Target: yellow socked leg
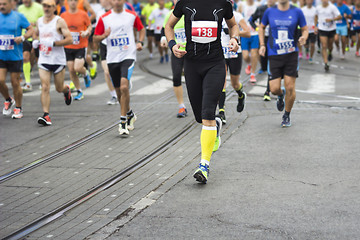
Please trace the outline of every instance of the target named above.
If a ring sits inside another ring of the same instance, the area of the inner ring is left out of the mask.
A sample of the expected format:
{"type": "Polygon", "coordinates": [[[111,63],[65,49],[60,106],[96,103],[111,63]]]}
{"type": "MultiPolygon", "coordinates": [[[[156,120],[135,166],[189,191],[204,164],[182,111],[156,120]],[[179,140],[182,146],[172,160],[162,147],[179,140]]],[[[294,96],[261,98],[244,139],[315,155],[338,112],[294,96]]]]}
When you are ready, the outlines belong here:
{"type": "Polygon", "coordinates": [[[23,63],[23,72],[25,80],[26,83],[30,84],[31,82],[31,63],[29,62],[25,63],[23,63]]]}
{"type": "Polygon", "coordinates": [[[216,126],[211,127],[205,126],[204,127],[203,125],[200,139],[201,141],[201,163],[205,163],[205,164],[209,165],[209,164],[213,150],[217,134],[217,130],[216,126]]]}

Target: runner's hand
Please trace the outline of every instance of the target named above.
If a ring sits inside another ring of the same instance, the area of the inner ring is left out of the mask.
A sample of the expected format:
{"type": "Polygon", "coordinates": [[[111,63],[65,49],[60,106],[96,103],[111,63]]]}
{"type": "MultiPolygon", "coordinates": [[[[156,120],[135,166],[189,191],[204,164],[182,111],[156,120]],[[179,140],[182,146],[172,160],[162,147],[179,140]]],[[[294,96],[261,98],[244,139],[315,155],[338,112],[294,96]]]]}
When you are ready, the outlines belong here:
{"type": "Polygon", "coordinates": [[[231,38],[229,44],[229,50],[233,52],[237,52],[239,48],[239,46],[237,42],[234,38],[231,38]]]}
{"type": "Polygon", "coordinates": [[[32,42],[32,46],[35,50],[36,49],[39,47],[39,40],[33,40],[32,42]]]}
{"type": "Polygon", "coordinates": [[[266,48],[263,44],[263,46],[261,46],[259,50],[259,54],[264,57],[265,57],[266,48]]]}
{"type": "Polygon", "coordinates": [[[136,47],[137,51],[141,51],[143,48],[142,44],[139,42],[137,44],[136,42],[136,47]]]}
{"type": "Polygon", "coordinates": [[[14,40],[15,43],[18,44],[22,43],[22,39],[21,36],[19,37],[15,37],[14,40]]]}
{"type": "Polygon", "coordinates": [[[87,30],[85,31],[80,31],[80,34],[82,38],[87,38],[85,37],[89,36],[89,32],[87,30]]]}
{"type": "Polygon", "coordinates": [[[186,50],[180,50],[180,47],[185,48],[185,46],[181,44],[177,43],[179,44],[174,45],[172,49],[173,54],[178,58],[182,58],[187,52],[186,50]]]}
{"type": "Polygon", "coordinates": [[[299,41],[299,42],[301,46],[305,45],[306,41],[307,40],[303,37],[305,36],[301,36],[298,41],[299,41]]]}
{"type": "Polygon", "coordinates": [[[162,36],[160,42],[161,43],[161,47],[165,47],[164,48],[168,47],[167,41],[165,36],[162,36]]]}

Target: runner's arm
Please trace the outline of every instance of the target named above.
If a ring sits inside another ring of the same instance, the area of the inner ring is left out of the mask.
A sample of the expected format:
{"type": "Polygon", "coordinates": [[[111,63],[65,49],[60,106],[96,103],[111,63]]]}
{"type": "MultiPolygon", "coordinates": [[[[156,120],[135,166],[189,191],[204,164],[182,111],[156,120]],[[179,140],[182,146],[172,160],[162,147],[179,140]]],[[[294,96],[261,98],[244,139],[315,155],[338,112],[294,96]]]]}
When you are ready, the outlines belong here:
{"type": "Polygon", "coordinates": [[[59,31],[64,37],[64,39],[57,41],[54,42],[54,46],[62,46],[69,45],[73,43],[73,40],[70,32],[66,23],[64,19],[60,18],[57,22],[57,28],[59,31]]]}
{"type": "Polygon", "coordinates": [[[96,20],[96,15],[94,11],[91,6],[87,0],[84,0],[83,5],[84,9],[88,12],[90,13],[90,21],[92,22],[96,20]]]}
{"type": "Polygon", "coordinates": [[[230,43],[230,50],[234,52],[238,52],[237,51],[239,47],[238,43],[239,45],[238,39],[239,41],[240,32],[238,24],[235,22],[235,18],[234,15],[231,19],[225,20],[227,24],[229,30],[230,40],[229,45],[230,43]]]}
{"type": "Polygon", "coordinates": [[[168,21],[165,26],[165,35],[167,40],[169,44],[170,49],[177,58],[182,58],[187,52],[178,48],[182,47],[186,47],[178,43],[179,44],[176,44],[175,39],[175,35],[174,28],[177,23],[180,19],[181,18],[178,18],[172,13],[169,18],[168,21]]]}
{"type": "Polygon", "coordinates": [[[17,44],[20,44],[21,43],[32,36],[34,28],[33,30],[33,28],[31,24],[28,24],[30,25],[26,28],[26,32],[23,36],[15,37],[14,40],[17,44]]]}
{"type": "Polygon", "coordinates": [[[242,30],[240,32],[240,37],[243,37],[250,38],[251,36],[250,30],[246,23],[245,19],[241,19],[239,23],[240,27],[241,25],[242,30]]]}
{"type": "Polygon", "coordinates": [[[260,46],[259,50],[259,54],[264,57],[265,55],[266,48],[265,41],[265,28],[266,26],[261,23],[258,29],[259,40],[260,46]]]}

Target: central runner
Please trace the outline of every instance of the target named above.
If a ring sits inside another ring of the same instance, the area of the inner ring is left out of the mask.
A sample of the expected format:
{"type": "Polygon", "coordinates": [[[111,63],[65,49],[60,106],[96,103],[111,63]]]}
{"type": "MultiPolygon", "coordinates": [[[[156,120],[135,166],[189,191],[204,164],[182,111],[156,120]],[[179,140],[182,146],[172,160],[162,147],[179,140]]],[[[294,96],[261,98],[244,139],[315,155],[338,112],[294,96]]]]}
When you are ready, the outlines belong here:
{"type": "Polygon", "coordinates": [[[209,163],[213,150],[217,150],[220,144],[220,137],[221,121],[218,117],[215,121],[215,113],[217,104],[224,85],[225,74],[225,62],[221,42],[222,21],[225,19],[229,29],[230,36],[229,47],[230,51],[238,51],[239,28],[233,15],[232,5],[230,1],[226,0],[179,0],[165,27],[165,34],[168,41],[168,46],[177,58],[181,58],[185,56],[184,66],[185,76],[188,94],[193,111],[197,122],[203,124],[201,135],[201,161],[199,167],[194,174],[194,178],[199,182],[206,183],[208,178],[209,170],[209,163]],[[180,50],[185,46],[175,42],[174,27],[183,15],[185,16],[186,50],[180,50]]]}

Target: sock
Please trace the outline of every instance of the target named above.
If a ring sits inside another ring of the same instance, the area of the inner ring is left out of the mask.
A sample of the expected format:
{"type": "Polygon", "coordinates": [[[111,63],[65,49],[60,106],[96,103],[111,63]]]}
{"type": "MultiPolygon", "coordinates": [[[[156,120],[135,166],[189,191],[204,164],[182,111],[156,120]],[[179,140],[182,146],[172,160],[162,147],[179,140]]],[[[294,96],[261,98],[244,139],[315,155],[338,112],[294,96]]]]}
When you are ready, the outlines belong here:
{"type": "Polygon", "coordinates": [[[7,102],[11,102],[12,98],[10,97],[7,99],[6,100],[7,102]]]}
{"type": "Polygon", "coordinates": [[[44,112],[43,117],[45,117],[49,115],[49,113],[48,112],[44,112]]]}
{"type": "Polygon", "coordinates": [[[253,74],[252,72],[250,76],[255,76],[254,72],[253,74]]]}
{"type": "Polygon", "coordinates": [[[31,74],[30,76],[31,70],[31,64],[29,61],[28,63],[24,63],[23,66],[23,72],[26,83],[29,84],[31,83],[31,74]]]}
{"type": "Polygon", "coordinates": [[[235,89],[235,90],[237,93],[240,99],[243,98],[243,91],[242,93],[243,86],[241,82],[240,85],[238,89],[235,89]]]}
{"type": "Polygon", "coordinates": [[[121,116],[120,119],[121,122],[124,123],[122,122],[127,122],[127,117],[125,116],[121,116]]]}
{"type": "Polygon", "coordinates": [[[203,165],[205,165],[209,166],[209,161],[202,159],[201,159],[200,163],[203,165]]]}
{"type": "Polygon", "coordinates": [[[226,89],[223,89],[220,95],[219,102],[219,109],[224,109],[225,102],[226,96],[226,89]]]}
{"type": "Polygon", "coordinates": [[[210,161],[210,160],[213,150],[216,138],[217,133],[217,129],[214,125],[214,127],[203,126],[202,129],[200,138],[201,144],[201,159],[203,160],[210,161]]]}
{"type": "Polygon", "coordinates": [[[111,91],[109,91],[110,95],[113,97],[117,98],[117,95],[115,90],[111,91]]]}
{"type": "Polygon", "coordinates": [[[22,107],[20,106],[18,107],[17,105],[16,108],[22,110],[22,107]]]}
{"type": "Polygon", "coordinates": [[[186,108],[184,104],[184,103],[180,104],[179,105],[179,109],[184,108],[186,108]]]}
{"type": "Polygon", "coordinates": [[[288,116],[290,116],[290,112],[285,111],[284,116],[290,117],[288,116]]]}
{"type": "Polygon", "coordinates": [[[131,109],[127,112],[127,116],[130,117],[134,115],[132,109],[131,109]]]}

